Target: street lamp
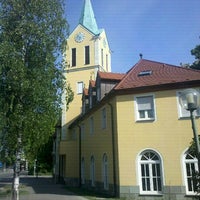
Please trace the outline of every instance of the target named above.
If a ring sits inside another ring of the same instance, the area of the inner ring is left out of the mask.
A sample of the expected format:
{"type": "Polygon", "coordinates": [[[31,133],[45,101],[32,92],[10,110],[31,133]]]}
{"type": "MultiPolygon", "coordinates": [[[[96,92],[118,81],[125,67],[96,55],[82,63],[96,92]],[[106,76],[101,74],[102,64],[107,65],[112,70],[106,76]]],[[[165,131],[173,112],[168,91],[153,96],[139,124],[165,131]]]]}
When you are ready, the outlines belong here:
{"type": "Polygon", "coordinates": [[[194,89],[186,89],[180,93],[179,100],[181,106],[185,109],[189,111],[190,111],[190,115],[192,126],[194,136],[196,147],[197,155],[199,159],[200,152],[200,148],[198,135],[196,126],[195,121],[194,111],[198,109],[200,106],[200,95],[198,91],[194,89]]]}
{"type": "Polygon", "coordinates": [[[200,94],[197,90],[193,89],[185,89],[185,90],[181,92],[179,98],[179,102],[182,107],[190,112],[190,115],[192,126],[194,138],[195,143],[196,147],[196,153],[198,161],[198,169],[200,174],[200,150],[199,139],[196,126],[195,121],[194,111],[198,109],[200,106],[200,94]]]}

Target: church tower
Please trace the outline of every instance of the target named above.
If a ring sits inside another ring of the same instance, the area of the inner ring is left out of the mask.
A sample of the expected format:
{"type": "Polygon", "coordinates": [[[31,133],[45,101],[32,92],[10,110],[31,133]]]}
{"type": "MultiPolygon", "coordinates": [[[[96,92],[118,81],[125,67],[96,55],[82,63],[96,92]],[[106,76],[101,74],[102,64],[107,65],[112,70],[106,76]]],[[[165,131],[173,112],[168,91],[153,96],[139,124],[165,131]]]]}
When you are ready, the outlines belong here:
{"type": "Polygon", "coordinates": [[[67,65],[65,70],[65,74],[67,81],[70,85],[74,93],[74,99],[72,103],[70,103],[68,111],[63,110],[62,121],[62,140],[68,140],[67,129],[68,125],[81,113],[82,102],[81,101],[83,89],[84,87],[88,88],[89,80],[95,80],[97,71],[111,72],[111,53],[105,31],[104,29],[99,29],[95,18],[91,2],[90,0],[84,0],[82,11],[80,16],[79,23],[76,28],[72,31],[67,40],[66,61],[67,65]]]}

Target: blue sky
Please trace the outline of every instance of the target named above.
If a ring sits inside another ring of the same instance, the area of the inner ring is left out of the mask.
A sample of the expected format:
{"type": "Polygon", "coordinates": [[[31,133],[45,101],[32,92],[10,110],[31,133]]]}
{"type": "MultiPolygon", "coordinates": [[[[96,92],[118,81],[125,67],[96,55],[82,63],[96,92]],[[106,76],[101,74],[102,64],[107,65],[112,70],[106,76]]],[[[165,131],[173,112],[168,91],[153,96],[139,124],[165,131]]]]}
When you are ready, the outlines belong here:
{"type": "MultiPolygon", "coordinates": [[[[97,23],[99,28],[104,28],[106,32],[112,54],[112,72],[127,72],[139,59],[139,54],[142,53],[144,59],[147,59],[176,65],[180,65],[180,63],[192,63],[195,59],[190,52],[196,45],[200,44],[200,14],[199,10],[200,6],[200,0],[121,0],[91,0],[97,23]]],[[[70,26],[70,31],[73,31],[78,24],[79,19],[84,0],[66,0],[66,17],[70,26]]]]}

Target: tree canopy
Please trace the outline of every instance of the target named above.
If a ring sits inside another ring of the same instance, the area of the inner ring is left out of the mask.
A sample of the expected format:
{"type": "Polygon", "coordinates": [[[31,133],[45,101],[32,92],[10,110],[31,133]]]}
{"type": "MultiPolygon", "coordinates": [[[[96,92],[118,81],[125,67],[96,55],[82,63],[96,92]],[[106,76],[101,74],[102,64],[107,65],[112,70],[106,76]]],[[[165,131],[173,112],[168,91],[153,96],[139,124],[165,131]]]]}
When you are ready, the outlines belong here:
{"type": "Polygon", "coordinates": [[[193,49],[191,50],[191,54],[196,57],[194,58],[196,59],[194,63],[190,66],[191,68],[200,70],[200,45],[198,45],[193,49]]]}
{"type": "Polygon", "coordinates": [[[72,92],[63,75],[64,63],[61,57],[65,51],[65,43],[68,32],[68,25],[64,15],[64,4],[63,0],[0,0],[0,132],[1,140],[0,147],[0,152],[10,156],[14,155],[18,147],[19,137],[23,152],[27,155],[35,156],[38,150],[44,143],[48,141],[54,130],[55,125],[59,118],[61,113],[62,93],[67,89],[67,104],[72,100],[73,96],[72,92]]]}

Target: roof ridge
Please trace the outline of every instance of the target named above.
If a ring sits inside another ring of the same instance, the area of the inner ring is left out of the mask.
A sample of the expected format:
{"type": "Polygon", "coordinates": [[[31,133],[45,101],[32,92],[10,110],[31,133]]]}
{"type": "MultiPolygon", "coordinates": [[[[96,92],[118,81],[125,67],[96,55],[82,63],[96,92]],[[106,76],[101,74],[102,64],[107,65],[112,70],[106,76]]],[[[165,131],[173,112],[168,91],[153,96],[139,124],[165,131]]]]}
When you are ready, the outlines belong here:
{"type": "MultiPolygon", "coordinates": [[[[177,65],[176,65],[163,62],[159,61],[155,61],[147,59],[140,59],[138,63],[141,61],[153,62],[154,63],[163,64],[177,67],[182,67],[177,65]]],[[[136,62],[136,64],[137,64],[137,63],[136,62]]]]}
{"type": "Polygon", "coordinates": [[[141,59],[132,67],[122,79],[116,86],[115,89],[131,88],[140,87],[150,86],[158,84],[159,85],[170,83],[176,83],[180,82],[189,81],[200,80],[200,70],[196,70],[192,69],[184,68],[183,67],[165,63],[143,59],[141,59]],[[144,76],[142,72],[147,72],[148,70],[152,72],[150,73],[144,73],[144,76]]]}

